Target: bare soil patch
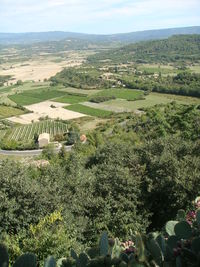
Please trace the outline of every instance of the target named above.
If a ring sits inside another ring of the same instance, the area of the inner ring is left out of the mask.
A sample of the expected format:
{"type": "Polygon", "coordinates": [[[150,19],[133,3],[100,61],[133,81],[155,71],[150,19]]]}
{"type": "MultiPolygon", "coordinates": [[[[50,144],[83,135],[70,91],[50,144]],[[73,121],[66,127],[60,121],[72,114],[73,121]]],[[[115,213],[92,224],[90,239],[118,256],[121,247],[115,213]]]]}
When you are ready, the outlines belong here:
{"type": "Polygon", "coordinates": [[[27,81],[42,81],[49,78],[62,70],[63,68],[68,67],[72,67],[77,66],[82,64],[83,60],[83,59],[72,60],[68,60],[59,62],[55,62],[48,60],[41,60],[27,61],[22,64],[15,64],[11,66],[3,66],[0,70],[0,75],[12,75],[13,79],[8,82],[8,84],[14,83],[18,80],[27,81]]]}
{"type": "Polygon", "coordinates": [[[69,120],[84,117],[85,115],[81,113],[68,110],[64,109],[63,107],[68,105],[66,104],[53,102],[51,101],[46,101],[35,104],[26,106],[25,107],[29,110],[33,112],[33,113],[26,114],[10,118],[8,119],[11,121],[16,123],[25,124],[30,124],[30,123],[39,121],[39,118],[48,116],[48,117],[52,119],[56,119],[58,118],[64,120],[69,120]]]}

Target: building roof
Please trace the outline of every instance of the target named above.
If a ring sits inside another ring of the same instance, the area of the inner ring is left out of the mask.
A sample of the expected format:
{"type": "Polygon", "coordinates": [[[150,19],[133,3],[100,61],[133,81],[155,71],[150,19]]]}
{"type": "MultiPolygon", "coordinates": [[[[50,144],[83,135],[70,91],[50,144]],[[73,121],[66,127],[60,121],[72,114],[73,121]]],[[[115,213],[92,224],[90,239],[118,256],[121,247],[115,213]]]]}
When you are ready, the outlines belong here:
{"type": "Polygon", "coordinates": [[[42,133],[41,135],[40,133],[38,140],[44,139],[48,139],[49,141],[50,137],[50,134],[48,133],[42,133]]]}

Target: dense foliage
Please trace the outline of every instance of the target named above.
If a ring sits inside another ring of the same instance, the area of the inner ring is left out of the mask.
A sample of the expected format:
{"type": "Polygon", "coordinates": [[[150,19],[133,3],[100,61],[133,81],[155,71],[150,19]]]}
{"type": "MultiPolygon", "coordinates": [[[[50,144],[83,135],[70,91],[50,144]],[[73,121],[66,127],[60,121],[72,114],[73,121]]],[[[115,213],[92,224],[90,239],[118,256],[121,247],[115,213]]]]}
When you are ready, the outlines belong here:
{"type": "Polygon", "coordinates": [[[110,83],[101,77],[101,73],[98,72],[94,70],[93,71],[85,69],[79,68],[81,69],[69,68],[63,70],[59,73],[54,76],[55,77],[50,78],[51,84],[52,85],[54,86],[58,84],[62,84],[65,86],[71,86],[77,88],[84,88],[109,87],[110,83]]]}
{"type": "Polygon", "coordinates": [[[137,89],[148,91],[158,92],[163,93],[173,94],[189,96],[200,97],[200,74],[198,74],[187,72],[181,72],[179,73],[173,77],[174,76],[160,77],[155,78],[149,77],[144,78],[146,79],[139,77],[126,77],[121,79],[121,80],[127,87],[137,89]]]}
{"type": "MultiPolygon", "coordinates": [[[[107,232],[103,232],[100,238],[99,243],[96,247],[88,248],[79,254],[72,248],[69,256],[69,241],[66,231],[61,231],[58,237],[53,235],[49,238],[61,248],[67,249],[67,253],[63,250],[65,257],[56,260],[52,255],[45,259],[45,267],[130,267],[164,267],[162,266],[175,267],[183,266],[190,267],[198,267],[200,263],[200,197],[197,197],[194,202],[195,206],[193,211],[186,212],[183,210],[179,210],[176,217],[176,220],[168,221],[160,232],[151,232],[145,235],[141,235],[140,233],[130,233],[130,237],[128,241],[120,242],[118,238],[108,238],[107,232]]],[[[19,256],[13,266],[26,267],[30,266],[37,267],[37,255],[40,256],[42,251],[34,250],[37,245],[33,244],[33,250],[36,254],[31,253],[27,253],[19,256]]],[[[31,231],[33,235],[37,235],[38,231],[40,234],[42,227],[62,221],[62,218],[59,212],[55,212],[55,213],[45,218],[35,227],[31,226],[31,231]]],[[[9,256],[6,248],[4,245],[0,245],[0,261],[2,267],[9,267],[9,256]]],[[[46,237],[43,233],[38,236],[40,242],[48,247],[49,244],[46,237]]],[[[71,245],[74,245],[72,237],[71,241],[71,245]]],[[[26,244],[27,240],[21,241],[26,244]]],[[[60,229],[59,224],[56,229],[60,229]]],[[[54,254],[57,258],[59,257],[54,254]]]]}
{"type": "Polygon", "coordinates": [[[64,247],[58,248],[58,244],[49,239],[52,235],[59,240],[65,225],[73,225],[73,229],[66,233],[69,237],[69,242],[66,247],[75,246],[80,243],[85,246],[93,244],[97,241],[99,233],[105,230],[112,236],[117,236],[121,238],[128,238],[130,230],[142,232],[161,228],[165,221],[175,217],[177,209],[190,208],[194,195],[199,195],[200,173],[200,144],[199,140],[200,126],[200,112],[198,107],[179,105],[174,103],[164,106],[156,107],[146,110],[144,114],[137,116],[133,114],[122,114],[116,115],[105,125],[87,135],[87,143],[83,145],[77,142],[72,152],[68,154],[63,150],[57,155],[50,151],[44,155],[51,163],[44,168],[37,168],[27,164],[8,161],[1,161],[0,170],[0,213],[2,238],[11,250],[12,255],[18,255],[26,250],[30,251],[33,247],[36,252],[42,250],[40,260],[53,251],[58,256],[62,256],[64,247]],[[49,242],[45,243],[39,242],[33,246],[35,237],[30,231],[31,223],[35,227],[47,216],[59,210],[62,217],[62,222],[57,230],[48,225],[39,235],[47,235],[49,242]],[[77,234],[75,240],[72,232],[77,234]],[[27,240],[24,244],[20,240],[27,240]]]}

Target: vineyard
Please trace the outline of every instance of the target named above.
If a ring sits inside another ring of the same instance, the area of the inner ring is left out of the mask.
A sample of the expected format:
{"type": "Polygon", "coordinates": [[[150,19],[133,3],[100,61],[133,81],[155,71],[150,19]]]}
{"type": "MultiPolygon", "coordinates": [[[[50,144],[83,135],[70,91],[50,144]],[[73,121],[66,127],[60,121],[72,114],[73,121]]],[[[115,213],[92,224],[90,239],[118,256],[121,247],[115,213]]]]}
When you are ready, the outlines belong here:
{"type": "Polygon", "coordinates": [[[0,140],[5,136],[6,132],[6,130],[0,130],[0,140]]]}
{"type": "Polygon", "coordinates": [[[67,132],[67,125],[61,122],[54,121],[50,120],[46,120],[44,121],[38,122],[27,125],[17,127],[12,129],[12,130],[8,137],[9,140],[22,141],[30,140],[34,138],[34,135],[35,133],[40,134],[45,132],[50,134],[51,138],[57,134],[61,134],[67,132]]]}

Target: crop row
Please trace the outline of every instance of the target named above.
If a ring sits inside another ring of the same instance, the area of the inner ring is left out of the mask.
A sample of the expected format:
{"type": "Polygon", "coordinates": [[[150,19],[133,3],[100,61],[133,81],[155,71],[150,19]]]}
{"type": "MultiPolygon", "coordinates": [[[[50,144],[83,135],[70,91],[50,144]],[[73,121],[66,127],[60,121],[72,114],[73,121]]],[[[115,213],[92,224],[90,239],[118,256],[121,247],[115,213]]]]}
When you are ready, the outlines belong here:
{"type": "Polygon", "coordinates": [[[49,133],[51,137],[55,136],[57,134],[61,134],[67,131],[67,125],[61,122],[58,122],[50,120],[45,120],[45,121],[33,123],[28,125],[21,126],[14,128],[9,136],[9,140],[21,141],[26,140],[30,140],[34,138],[34,134],[49,133]]]}

